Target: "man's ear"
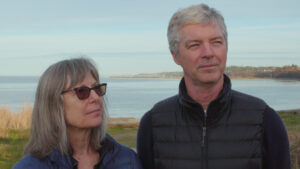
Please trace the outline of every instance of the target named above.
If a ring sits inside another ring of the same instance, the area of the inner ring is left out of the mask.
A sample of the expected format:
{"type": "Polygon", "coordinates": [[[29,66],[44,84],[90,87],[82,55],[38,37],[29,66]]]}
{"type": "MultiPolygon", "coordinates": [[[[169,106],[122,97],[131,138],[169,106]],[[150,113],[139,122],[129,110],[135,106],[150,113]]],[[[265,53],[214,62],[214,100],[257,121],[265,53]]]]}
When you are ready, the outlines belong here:
{"type": "Polygon", "coordinates": [[[170,51],[173,57],[174,62],[178,65],[181,65],[178,57],[180,56],[176,56],[176,54],[172,51],[170,51]]]}

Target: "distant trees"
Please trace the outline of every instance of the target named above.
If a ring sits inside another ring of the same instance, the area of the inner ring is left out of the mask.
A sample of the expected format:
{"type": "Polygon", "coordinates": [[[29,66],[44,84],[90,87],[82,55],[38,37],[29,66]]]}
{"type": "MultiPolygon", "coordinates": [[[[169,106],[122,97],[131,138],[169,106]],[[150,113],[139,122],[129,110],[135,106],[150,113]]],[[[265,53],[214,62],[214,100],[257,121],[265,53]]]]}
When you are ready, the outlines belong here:
{"type": "Polygon", "coordinates": [[[270,77],[273,75],[269,74],[277,68],[275,67],[252,67],[248,66],[244,67],[240,66],[231,66],[226,68],[226,72],[225,73],[231,77],[270,77]]]}
{"type": "Polygon", "coordinates": [[[294,65],[289,66],[285,66],[281,68],[277,68],[273,73],[274,78],[281,78],[296,79],[300,79],[300,68],[296,65],[292,64],[294,65]]]}
{"type": "Polygon", "coordinates": [[[268,78],[282,78],[295,79],[299,79],[300,81],[300,68],[296,65],[292,64],[294,65],[279,67],[248,67],[250,66],[245,67],[231,66],[227,68],[226,73],[228,75],[232,77],[249,77],[268,78]]]}
{"type": "MultiPolygon", "coordinates": [[[[231,77],[236,78],[281,78],[292,79],[296,79],[300,80],[300,67],[294,64],[290,65],[289,65],[281,67],[273,67],[275,66],[267,67],[261,67],[241,66],[230,66],[226,68],[225,74],[226,74],[231,77]]],[[[129,76],[114,76],[117,78],[127,77],[128,78],[179,78],[183,77],[183,72],[163,72],[161,73],[144,74],[140,74],[129,76]]]]}
{"type": "MultiPolygon", "coordinates": [[[[292,64],[294,65],[289,65],[281,67],[276,67],[272,66],[268,67],[261,67],[241,66],[231,66],[227,67],[225,73],[229,76],[235,78],[278,78],[295,79],[299,79],[300,81],[300,67],[297,67],[299,66],[292,64]]],[[[183,76],[183,72],[161,72],[163,73],[149,74],[141,74],[138,76],[150,77],[171,78],[179,78],[183,76]]]]}

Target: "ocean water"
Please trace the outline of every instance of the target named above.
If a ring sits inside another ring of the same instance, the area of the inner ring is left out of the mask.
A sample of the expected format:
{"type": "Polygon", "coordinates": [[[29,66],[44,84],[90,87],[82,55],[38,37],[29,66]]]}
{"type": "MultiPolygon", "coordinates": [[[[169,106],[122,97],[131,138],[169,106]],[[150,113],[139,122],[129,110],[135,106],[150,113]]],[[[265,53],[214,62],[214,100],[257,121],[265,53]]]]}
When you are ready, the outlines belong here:
{"type": "MultiPolygon", "coordinates": [[[[161,100],[174,95],[178,93],[178,87],[180,79],[163,79],[147,78],[143,79],[125,78],[103,78],[100,82],[106,82],[108,85],[106,97],[108,110],[110,117],[135,117],[139,118],[153,106],[157,102],[161,100]]],[[[300,108],[300,81],[292,80],[255,79],[232,79],[232,88],[239,91],[264,99],[270,106],[276,110],[296,109],[300,108]]],[[[11,108],[15,112],[20,112],[24,104],[29,104],[33,105],[35,92],[39,77],[0,77],[0,105],[11,108]]]]}

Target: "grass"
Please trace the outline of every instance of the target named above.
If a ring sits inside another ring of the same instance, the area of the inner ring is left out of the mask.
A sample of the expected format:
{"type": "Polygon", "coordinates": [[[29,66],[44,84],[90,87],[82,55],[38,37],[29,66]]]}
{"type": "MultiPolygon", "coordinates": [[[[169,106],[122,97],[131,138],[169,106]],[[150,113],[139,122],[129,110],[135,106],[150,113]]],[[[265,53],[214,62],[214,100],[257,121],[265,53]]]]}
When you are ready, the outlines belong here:
{"type": "MultiPolygon", "coordinates": [[[[11,169],[16,162],[22,158],[24,145],[25,145],[29,138],[29,132],[31,132],[27,129],[11,129],[9,130],[0,130],[1,135],[0,140],[0,168],[3,169],[11,169]]],[[[120,143],[128,146],[132,148],[135,148],[136,144],[136,135],[137,129],[136,127],[134,128],[110,128],[108,129],[108,133],[113,137],[120,143]]]]}
{"type": "MultiPolygon", "coordinates": [[[[0,120],[0,169],[10,169],[16,162],[22,158],[24,146],[28,140],[29,136],[29,127],[28,122],[22,121],[22,118],[30,119],[29,114],[31,115],[27,109],[23,109],[28,113],[23,113],[23,115],[18,116],[14,114],[9,114],[9,110],[2,107],[0,107],[0,117],[2,117],[0,120]],[[6,121],[10,120],[13,124],[12,126],[6,121]],[[1,119],[5,124],[6,125],[1,124],[1,119]],[[8,119],[4,119],[3,117],[8,117],[8,119]]],[[[279,113],[285,124],[288,133],[290,144],[290,148],[292,165],[292,169],[300,169],[300,110],[295,111],[283,111],[279,112],[279,113]]],[[[108,133],[113,137],[120,143],[128,146],[132,148],[136,148],[136,141],[137,125],[129,125],[129,127],[124,126],[120,125],[113,125],[108,129],[108,133]]],[[[130,119],[121,119],[122,121],[131,122],[130,119]]],[[[132,122],[135,123],[135,121],[132,122]]]]}
{"type": "Polygon", "coordinates": [[[19,130],[13,129],[9,129],[11,130],[0,130],[1,135],[0,138],[0,168],[3,169],[8,169],[12,168],[13,164],[17,161],[22,158],[23,154],[23,148],[27,141],[28,141],[29,133],[29,129],[25,130],[17,129],[19,130]]]}
{"type": "Polygon", "coordinates": [[[283,121],[288,132],[289,139],[290,145],[290,149],[291,159],[292,169],[300,169],[300,110],[292,110],[290,111],[280,111],[279,114],[281,117],[283,121]]]}
{"type": "Polygon", "coordinates": [[[284,123],[287,130],[288,131],[300,131],[300,110],[299,112],[297,111],[292,111],[290,112],[279,112],[279,114],[281,117],[284,123]]]}
{"type": "Polygon", "coordinates": [[[136,145],[136,141],[137,127],[133,127],[135,128],[109,128],[108,131],[109,134],[120,143],[128,146],[135,149],[136,145]]]}

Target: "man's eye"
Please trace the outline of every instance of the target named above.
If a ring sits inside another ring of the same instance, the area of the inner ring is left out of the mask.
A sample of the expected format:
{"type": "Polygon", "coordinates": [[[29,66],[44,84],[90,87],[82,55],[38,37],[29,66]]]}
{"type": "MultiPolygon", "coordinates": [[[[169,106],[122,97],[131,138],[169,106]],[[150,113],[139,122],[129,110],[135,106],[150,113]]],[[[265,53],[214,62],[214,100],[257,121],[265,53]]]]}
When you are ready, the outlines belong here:
{"type": "Polygon", "coordinates": [[[190,48],[199,46],[199,44],[190,44],[189,47],[190,48]]]}
{"type": "Polygon", "coordinates": [[[213,41],[213,44],[218,45],[222,44],[224,42],[220,41],[213,41]]]}

